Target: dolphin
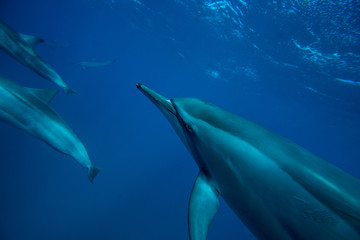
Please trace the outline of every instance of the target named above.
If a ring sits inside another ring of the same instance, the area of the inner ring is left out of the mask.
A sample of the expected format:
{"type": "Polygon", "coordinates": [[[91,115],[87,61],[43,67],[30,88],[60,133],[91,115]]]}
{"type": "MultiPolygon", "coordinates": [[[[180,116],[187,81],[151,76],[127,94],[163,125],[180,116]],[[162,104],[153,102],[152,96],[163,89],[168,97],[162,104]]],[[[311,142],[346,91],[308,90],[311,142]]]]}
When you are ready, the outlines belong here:
{"type": "Polygon", "coordinates": [[[24,65],[28,67],[44,78],[54,83],[63,88],[66,93],[76,93],[75,91],[68,87],[61,77],[44,61],[34,49],[34,46],[45,41],[40,38],[23,34],[17,32],[5,23],[0,20],[0,48],[4,51],[9,55],[24,65]]]}
{"type": "Polygon", "coordinates": [[[110,60],[102,61],[93,60],[89,61],[82,61],[75,64],[81,67],[85,70],[89,68],[96,68],[106,66],[112,64],[116,62],[116,60],[110,60]]]}
{"type": "Polygon", "coordinates": [[[360,240],[360,180],[314,155],[300,146],[248,120],[207,102],[193,98],[181,98],[167,99],[142,84],[137,84],[137,88],[155,104],[169,121],[199,167],[199,173],[192,190],[189,203],[188,218],[189,235],[191,240],[205,240],[210,225],[219,208],[219,196],[222,196],[225,201],[240,219],[258,239],[274,240],[291,239],[345,239],[360,240]]]}
{"type": "Polygon", "coordinates": [[[58,91],[51,89],[40,89],[28,88],[21,86],[14,82],[3,77],[0,77],[0,120],[8,123],[27,132],[32,135],[40,139],[58,151],[70,156],[88,170],[88,177],[92,184],[95,177],[101,169],[94,167],[89,158],[87,151],[82,143],[75,134],[58,114],[53,110],[49,104],[58,91]]]}

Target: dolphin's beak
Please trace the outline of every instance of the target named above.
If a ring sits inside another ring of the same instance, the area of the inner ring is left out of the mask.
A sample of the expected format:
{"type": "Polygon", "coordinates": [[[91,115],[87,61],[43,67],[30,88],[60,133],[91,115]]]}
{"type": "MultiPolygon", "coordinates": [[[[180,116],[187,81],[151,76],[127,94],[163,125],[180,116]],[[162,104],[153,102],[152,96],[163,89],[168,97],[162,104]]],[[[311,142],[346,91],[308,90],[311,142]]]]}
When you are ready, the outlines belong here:
{"type": "Polygon", "coordinates": [[[175,103],[171,100],[164,97],[142,84],[138,83],[136,86],[140,91],[154,103],[167,119],[173,127],[176,132],[187,148],[190,150],[188,142],[187,144],[187,138],[184,133],[182,125],[179,121],[181,118],[176,109],[175,103]]]}
{"type": "Polygon", "coordinates": [[[172,114],[176,116],[176,111],[171,101],[152,90],[144,85],[140,83],[139,83],[135,85],[139,90],[155,104],[165,115],[172,114]]]}

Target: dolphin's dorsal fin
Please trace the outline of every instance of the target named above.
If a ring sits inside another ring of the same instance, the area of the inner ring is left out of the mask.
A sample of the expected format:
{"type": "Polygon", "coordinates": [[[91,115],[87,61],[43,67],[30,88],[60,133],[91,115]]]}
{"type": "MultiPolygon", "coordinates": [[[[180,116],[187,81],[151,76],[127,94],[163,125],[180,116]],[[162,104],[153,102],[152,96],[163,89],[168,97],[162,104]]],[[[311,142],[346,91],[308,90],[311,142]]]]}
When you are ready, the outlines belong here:
{"type": "Polygon", "coordinates": [[[205,240],[208,232],[209,227],[219,208],[219,193],[210,183],[208,178],[201,170],[194,184],[189,203],[188,218],[189,235],[191,240],[205,240]]]}
{"type": "Polygon", "coordinates": [[[45,102],[49,104],[53,98],[58,92],[58,90],[52,89],[41,89],[31,88],[27,88],[27,90],[38,98],[45,102]]]}
{"type": "Polygon", "coordinates": [[[33,36],[20,33],[21,38],[29,44],[29,45],[33,47],[34,46],[39,43],[41,43],[46,42],[43,39],[33,36]]]}

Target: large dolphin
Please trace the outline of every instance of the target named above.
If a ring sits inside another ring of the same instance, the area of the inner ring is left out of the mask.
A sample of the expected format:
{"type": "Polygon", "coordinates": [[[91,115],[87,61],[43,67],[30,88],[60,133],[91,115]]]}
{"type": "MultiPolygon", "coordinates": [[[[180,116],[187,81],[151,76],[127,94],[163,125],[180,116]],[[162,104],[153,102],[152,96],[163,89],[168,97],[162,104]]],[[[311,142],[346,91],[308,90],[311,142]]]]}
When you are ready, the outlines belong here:
{"type": "Polygon", "coordinates": [[[93,166],[91,162],[84,146],[75,134],[54,110],[49,106],[50,102],[57,92],[56,90],[48,89],[37,89],[22,87],[14,82],[0,76],[0,119],[29,133],[45,142],[55,149],[74,158],[79,163],[84,167],[88,169],[88,176],[90,181],[93,182],[93,180],[99,171],[99,169],[93,166]]]}
{"type": "Polygon", "coordinates": [[[44,78],[54,83],[63,88],[66,93],[76,93],[72,89],[68,87],[61,77],[44,61],[34,49],[34,46],[45,41],[37,37],[27,35],[19,33],[14,30],[4,22],[0,20],[0,48],[4,51],[9,55],[24,65],[28,67],[44,78]]]}
{"type": "Polygon", "coordinates": [[[190,240],[206,240],[208,229],[219,207],[219,195],[221,195],[235,213],[258,239],[274,240],[291,239],[353,239],[360,239],[360,181],[338,168],[321,159],[294,143],[252,122],[209,103],[193,98],[181,98],[167,99],[141,84],[137,84],[138,88],[156,105],[169,121],[195,160],[200,170],[192,191],[189,203],[189,216],[188,220],[190,240]]]}

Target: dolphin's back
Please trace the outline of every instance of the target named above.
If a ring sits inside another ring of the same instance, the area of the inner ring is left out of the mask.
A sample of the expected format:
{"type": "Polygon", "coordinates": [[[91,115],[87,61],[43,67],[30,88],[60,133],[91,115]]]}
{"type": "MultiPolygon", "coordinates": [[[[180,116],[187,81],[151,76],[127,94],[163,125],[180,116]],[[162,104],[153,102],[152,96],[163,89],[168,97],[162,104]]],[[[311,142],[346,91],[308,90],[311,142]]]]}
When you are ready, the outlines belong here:
{"type": "Polygon", "coordinates": [[[311,153],[300,146],[283,137],[268,130],[248,120],[209,103],[193,98],[174,98],[173,102],[193,117],[205,121],[209,124],[241,139],[260,151],[277,164],[281,169],[302,186],[317,199],[341,217],[355,228],[360,234],[360,181],[356,178],[311,153]]]}

